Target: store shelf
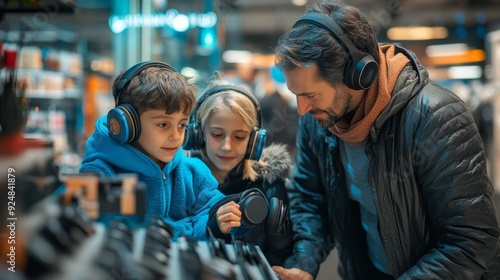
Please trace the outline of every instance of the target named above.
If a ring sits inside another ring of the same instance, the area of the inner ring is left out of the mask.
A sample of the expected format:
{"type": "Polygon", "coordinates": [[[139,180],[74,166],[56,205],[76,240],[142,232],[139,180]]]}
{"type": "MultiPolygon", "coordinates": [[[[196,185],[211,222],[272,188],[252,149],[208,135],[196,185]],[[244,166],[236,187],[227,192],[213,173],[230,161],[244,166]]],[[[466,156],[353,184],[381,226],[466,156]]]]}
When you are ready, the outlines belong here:
{"type": "Polygon", "coordinates": [[[47,13],[47,9],[51,7],[57,7],[57,13],[75,13],[76,9],[76,5],[73,3],[74,1],[55,0],[51,0],[50,4],[45,1],[28,1],[30,2],[22,1],[9,1],[1,7],[0,11],[0,15],[7,13],[31,13],[42,12],[47,13]]]}
{"type": "MultiPolygon", "coordinates": [[[[29,111],[28,118],[24,132],[29,135],[37,132],[41,138],[48,139],[54,142],[54,149],[59,152],[76,151],[81,138],[83,117],[82,108],[84,88],[84,79],[81,55],[75,52],[53,49],[43,49],[33,44],[22,48],[18,57],[18,67],[16,71],[16,75],[18,86],[24,88],[24,95],[29,101],[29,111]]],[[[5,70],[0,76],[6,76],[5,70]]]]}
{"type": "Polygon", "coordinates": [[[70,89],[72,90],[55,91],[57,90],[51,91],[27,91],[25,92],[25,96],[30,99],[52,99],[56,100],[63,99],[79,99],[81,98],[82,90],[78,89],[70,89]]]}

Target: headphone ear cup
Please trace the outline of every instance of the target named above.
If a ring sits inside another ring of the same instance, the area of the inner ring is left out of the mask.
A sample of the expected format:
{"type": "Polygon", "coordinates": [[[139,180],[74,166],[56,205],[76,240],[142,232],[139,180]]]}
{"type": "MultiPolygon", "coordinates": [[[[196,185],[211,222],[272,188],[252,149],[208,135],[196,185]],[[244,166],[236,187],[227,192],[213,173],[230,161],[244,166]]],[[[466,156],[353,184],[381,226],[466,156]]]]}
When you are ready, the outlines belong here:
{"type": "Polygon", "coordinates": [[[187,143],[191,132],[190,131],[188,127],[186,125],[184,133],[184,137],[182,145],[184,147],[187,143]]]}
{"type": "Polygon", "coordinates": [[[185,137],[185,141],[184,148],[186,150],[199,150],[203,148],[204,144],[203,134],[201,129],[200,128],[198,123],[196,123],[188,125],[185,137]]]}
{"type": "Polygon", "coordinates": [[[378,65],[372,56],[367,54],[363,54],[359,53],[359,55],[353,55],[354,60],[350,62],[346,69],[344,76],[345,77],[344,82],[349,88],[356,90],[364,89],[368,89],[375,81],[378,75],[378,65]]]}
{"type": "Polygon", "coordinates": [[[131,104],[125,103],[127,104],[123,104],[120,106],[123,106],[129,113],[132,119],[134,134],[130,141],[129,142],[137,141],[141,134],[141,129],[140,118],[138,113],[135,109],[131,104]]]}
{"type": "Polygon", "coordinates": [[[269,209],[269,205],[267,200],[262,192],[258,189],[252,188],[241,193],[238,203],[240,206],[240,210],[242,213],[241,224],[248,226],[254,226],[259,224],[265,220],[268,214],[269,209]]]}
{"type": "Polygon", "coordinates": [[[364,89],[366,89],[372,86],[376,79],[377,79],[379,70],[378,64],[375,60],[371,55],[367,55],[363,57],[363,59],[358,63],[363,66],[362,67],[358,66],[356,66],[357,71],[360,71],[359,75],[359,79],[360,87],[364,89]]]}
{"type": "Polygon", "coordinates": [[[269,211],[268,215],[266,219],[266,224],[267,232],[271,234],[273,234],[277,232],[279,221],[281,209],[281,205],[280,204],[282,203],[278,198],[274,197],[269,201],[269,211]]]}
{"type": "Polygon", "coordinates": [[[266,227],[269,234],[279,235],[284,234],[289,223],[289,210],[285,203],[281,200],[274,196],[269,203],[269,212],[266,221],[266,227]]]}
{"type": "Polygon", "coordinates": [[[121,144],[129,143],[138,139],[140,135],[140,122],[139,117],[136,111],[131,104],[121,104],[108,112],[107,117],[107,121],[108,131],[111,138],[115,141],[121,144]]]}
{"type": "Polygon", "coordinates": [[[247,159],[256,161],[260,160],[261,155],[264,148],[267,135],[267,133],[266,129],[259,129],[255,128],[252,132],[249,137],[249,140],[246,152],[244,159],[247,159]]]}

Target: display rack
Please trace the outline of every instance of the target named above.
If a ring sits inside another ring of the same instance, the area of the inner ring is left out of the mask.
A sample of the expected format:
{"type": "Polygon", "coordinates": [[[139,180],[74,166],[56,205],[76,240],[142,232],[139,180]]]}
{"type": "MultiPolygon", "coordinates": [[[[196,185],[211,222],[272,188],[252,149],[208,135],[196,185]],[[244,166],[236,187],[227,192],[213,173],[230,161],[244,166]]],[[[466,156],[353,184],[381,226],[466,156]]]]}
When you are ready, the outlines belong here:
{"type": "Polygon", "coordinates": [[[73,13],[77,10],[73,0],[52,0],[50,1],[36,0],[33,1],[3,1],[3,4],[0,5],[0,18],[4,16],[4,14],[9,13],[26,13],[47,12],[48,9],[53,9],[57,8],[57,13],[73,13]]]}
{"type": "Polygon", "coordinates": [[[24,92],[29,101],[29,113],[25,131],[25,138],[41,138],[53,141],[56,153],[62,153],[68,151],[76,151],[81,136],[82,126],[82,111],[83,75],[82,58],[80,54],[73,52],[49,48],[41,49],[34,45],[22,47],[18,58],[17,77],[18,84],[25,88],[24,92]]]}

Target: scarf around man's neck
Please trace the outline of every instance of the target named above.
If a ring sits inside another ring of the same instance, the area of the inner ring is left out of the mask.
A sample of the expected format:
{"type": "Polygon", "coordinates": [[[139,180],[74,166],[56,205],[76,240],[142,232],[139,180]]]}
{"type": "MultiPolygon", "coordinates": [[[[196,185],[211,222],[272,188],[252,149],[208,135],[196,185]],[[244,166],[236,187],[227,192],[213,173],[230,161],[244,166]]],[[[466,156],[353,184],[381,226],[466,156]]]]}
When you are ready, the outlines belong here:
{"type": "Polygon", "coordinates": [[[402,53],[394,54],[395,49],[394,45],[384,45],[379,47],[380,60],[378,77],[374,84],[367,90],[366,95],[356,110],[352,119],[349,121],[344,118],[341,119],[330,128],[330,131],[346,143],[356,146],[365,143],[369,134],[370,128],[378,116],[385,108],[390,100],[391,94],[401,70],[411,61],[402,53]]]}

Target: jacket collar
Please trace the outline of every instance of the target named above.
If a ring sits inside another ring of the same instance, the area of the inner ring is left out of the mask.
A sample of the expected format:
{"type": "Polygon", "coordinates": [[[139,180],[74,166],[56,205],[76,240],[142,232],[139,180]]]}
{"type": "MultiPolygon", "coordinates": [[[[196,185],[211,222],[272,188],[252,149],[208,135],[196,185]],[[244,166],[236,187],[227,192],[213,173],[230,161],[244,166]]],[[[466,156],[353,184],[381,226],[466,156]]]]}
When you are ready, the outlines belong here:
{"type": "Polygon", "coordinates": [[[387,120],[403,108],[404,108],[409,101],[418,94],[423,87],[429,82],[429,78],[428,73],[424,67],[419,61],[415,53],[402,47],[396,45],[396,51],[405,54],[410,59],[410,63],[402,70],[398,78],[392,93],[390,101],[386,107],[375,121],[370,131],[370,137],[373,142],[377,141],[381,128],[387,120]]]}

